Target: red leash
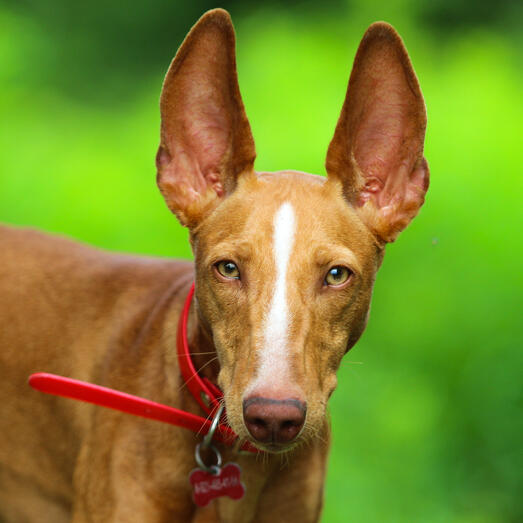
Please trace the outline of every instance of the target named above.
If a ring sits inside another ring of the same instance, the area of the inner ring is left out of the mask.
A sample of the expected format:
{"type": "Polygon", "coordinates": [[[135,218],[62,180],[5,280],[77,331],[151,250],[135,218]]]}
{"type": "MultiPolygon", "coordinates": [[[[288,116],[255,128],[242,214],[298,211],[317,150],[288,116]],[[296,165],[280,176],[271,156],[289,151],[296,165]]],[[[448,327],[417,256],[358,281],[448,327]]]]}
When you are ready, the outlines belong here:
{"type": "MultiPolygon", "coordinates": [[[[34,389],[47,393],[78,400],[110,408],[130,414],[167,423],[205,434],[210,428],[212,421],[190,413],[136,396],[94,384],[47,373],[37,373],[30,376],[29,383],[34,389]]],[[[238,436],[228,426],[220,424],[215,433],[216,440],[231,445],[238,436]]]]}
{"type": "MultiPolygon", "coordinates": [[[[97,385],[48,373],[37,373],[31,375],[29,379],[30,386],[42,392],[82,401],[113,409],[133,415],[163,422],[191,430],[196,433],[206,434],[211,427],[212,419],[208,419],[162,404],[158,403],[136,396],[97,385]]],[[[178,325],[177,346],[178,360],[181,374],[187,387],[195,399],[207,414],[211,414],[219,406],[222,395],[220,389],[207,379],[199,376],[194,366],[190,355],[187,337],[187,325],[190,307],[194,291],[194,284],[191,285],[178,325]]],[[[228,425],[219,424],[213,437],[218,441],[228,445],[234,444],[237,436],[228,425]]],[[[247,441],[240,449],[252,452],[260,452],[247,441]]]]}

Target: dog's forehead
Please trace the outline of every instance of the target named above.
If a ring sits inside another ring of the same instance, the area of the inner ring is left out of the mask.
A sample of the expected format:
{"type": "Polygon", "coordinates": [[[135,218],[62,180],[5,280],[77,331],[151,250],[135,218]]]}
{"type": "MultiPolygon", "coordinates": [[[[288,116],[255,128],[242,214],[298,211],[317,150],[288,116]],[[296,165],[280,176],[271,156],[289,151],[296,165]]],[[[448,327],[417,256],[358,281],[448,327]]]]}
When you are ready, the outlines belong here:
{"type": "Polygon", "coordinates": [[[234,193],[224,200],[205,222],[197,235],[207,244],[218,245],[222,242],[235,243],[249,243],[257,250],[262,251],[273,243],[275,228],[283,225],[278,211],[285,205],[288,209],[287,216],[292,215],[296,246],[306,242],[299,251],[307,251],[308,247],[335,245],[348,247],[363,257],[368,257],[374,250],[375,243],[371,234],[361,221],[353,208],[349,205],[336,185],[328,183],[325,177],[294,171],[281,171],[277,172],[261,172],[240,182],[234,193]]]}

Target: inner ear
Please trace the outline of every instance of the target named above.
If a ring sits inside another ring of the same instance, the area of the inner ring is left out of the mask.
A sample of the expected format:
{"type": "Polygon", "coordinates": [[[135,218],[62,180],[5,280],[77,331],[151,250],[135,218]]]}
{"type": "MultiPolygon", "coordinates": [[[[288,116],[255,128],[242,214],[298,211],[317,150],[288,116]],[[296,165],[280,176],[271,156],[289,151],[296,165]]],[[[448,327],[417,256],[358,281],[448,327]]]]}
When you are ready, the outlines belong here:
{"type": "Polygon", "coordinates": [[[160,104],[162,121],[161,128],[161,142],[157,157],[158,184],[168,206],[179,218],[184,225],[191,225],[198,221],[209,207],[234,190],[239,174],[252,170],[255,157],[254,141],[241,98],[237,79],[234,30],[228,13],[220,8],[206,13],[191,30],[176,55],[165,78],[160,104]]]}
{"type": "Polygon", "coordinates": [[[329,176],[342,182],[346,198],[357,208],[368,227],[383,241],[392,241],[415,215],[422,204],[428,185],[428,168],[423,156],[423,149],[426,121],[425,107],[419,85],[404,46],[398,34],[389,24],[377,23],[371,26],[364,36],[357,52],[344,103],[334,136],[328,149],[326,166],[329,176]]]}

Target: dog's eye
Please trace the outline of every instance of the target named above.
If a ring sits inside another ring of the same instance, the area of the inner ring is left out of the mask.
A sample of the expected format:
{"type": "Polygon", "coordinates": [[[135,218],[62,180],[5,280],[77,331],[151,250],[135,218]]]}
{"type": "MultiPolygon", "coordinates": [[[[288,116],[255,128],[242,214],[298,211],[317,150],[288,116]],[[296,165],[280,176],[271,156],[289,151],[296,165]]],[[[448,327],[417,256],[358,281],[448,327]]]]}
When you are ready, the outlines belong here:
{"type": "Polygon", "coordinates": [[[240,277],[239,269],[235,263],[229,260],[227,260],[218,262],[215,266],[219,274],[226,278],[231,279],[239,279],[240,277]]]}
{"type": "Polygon", "coordinates": [[[341,266],[334,266],[328,271],[325,277],[325,285],[332,286],[338,286],[346,282],[349,278],[352,273],[347,267],[341,266]]]}

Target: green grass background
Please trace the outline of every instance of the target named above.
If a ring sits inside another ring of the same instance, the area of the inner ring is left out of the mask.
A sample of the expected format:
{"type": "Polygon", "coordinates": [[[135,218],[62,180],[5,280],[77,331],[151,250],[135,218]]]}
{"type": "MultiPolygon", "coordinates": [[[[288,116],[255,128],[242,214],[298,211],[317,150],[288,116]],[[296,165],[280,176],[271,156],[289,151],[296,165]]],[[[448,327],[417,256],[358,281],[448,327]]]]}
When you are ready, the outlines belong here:
{"type": "MultiPolygon", "coordinates": [[[[522,521],[521,309],[522,146],[521,59],[521,13],[515,2],[431,2],[363,0],[327,1],[323,3],[223,2],[233,15],[238,35],[238,63],[241,88],[257,145],[259,170],[291,168],[324,174],[324,157],[342,102],[355,49],[368,23],[383,19],[394,24],[405,40],[426,99],[428,114],[426,153],[431,169],[431,186],[422,213],[389,249],[377,280],[370,323],[360,342],[346,357],[339,372],[339,386],[330,403],[333,435],[323,522],[443,522],[488,523],[522,521]]],[[[159,136],[158,98],[164,72],[184,34],[204,9],[215,6],[206,2],[151,2],[147,4],[95,1],[77,6],[67,1],[0,2],[0,221],[59,232],[108,249],[172,257],[191,257],[185,234],[165,206],[155,186],[154,158],[159,136]]]]}

